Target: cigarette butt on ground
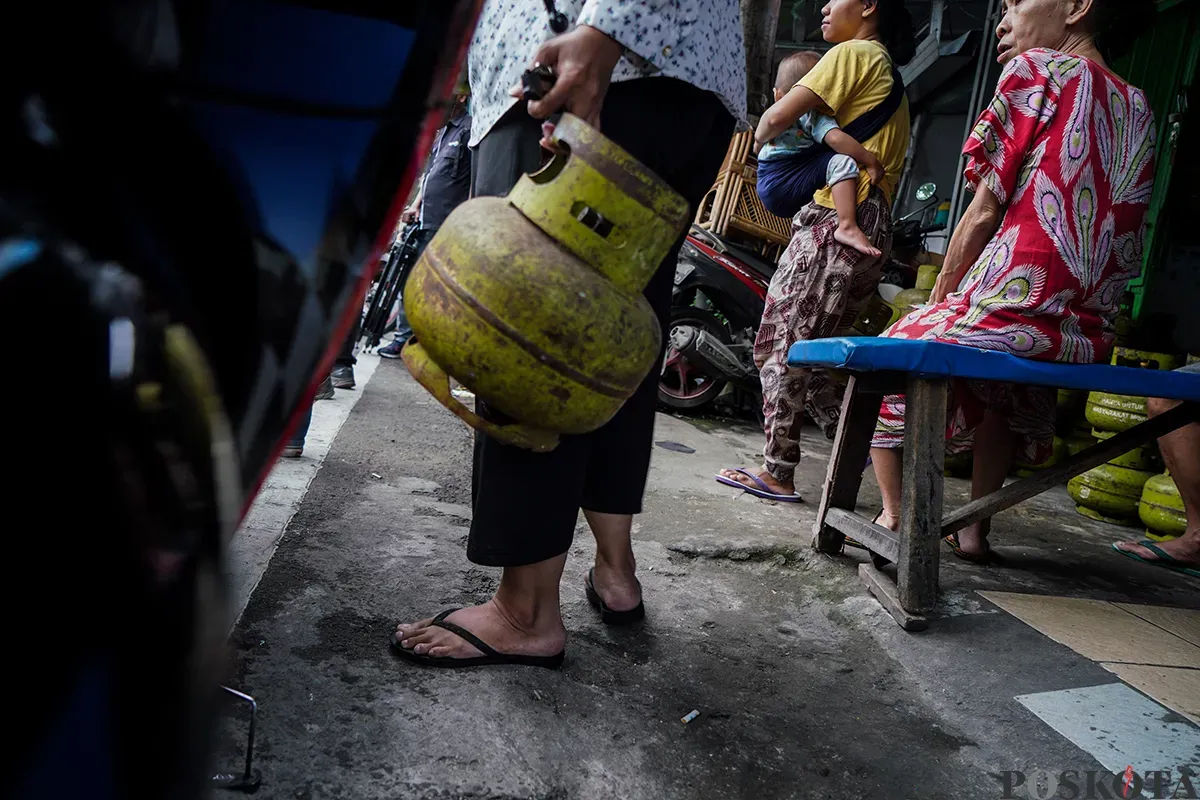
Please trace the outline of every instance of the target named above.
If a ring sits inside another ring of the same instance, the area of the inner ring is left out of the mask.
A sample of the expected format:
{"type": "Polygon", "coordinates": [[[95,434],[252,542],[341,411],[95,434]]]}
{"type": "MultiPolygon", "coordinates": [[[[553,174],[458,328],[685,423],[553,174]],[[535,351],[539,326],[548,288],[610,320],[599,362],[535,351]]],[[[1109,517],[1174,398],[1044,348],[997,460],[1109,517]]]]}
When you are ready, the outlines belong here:
{"type": "Polygon", "coordinates": [[[685,724],[689,723],[697,718],[700,714],[699,710],[693,710],[681,718],[681,722],[685,724]]]}

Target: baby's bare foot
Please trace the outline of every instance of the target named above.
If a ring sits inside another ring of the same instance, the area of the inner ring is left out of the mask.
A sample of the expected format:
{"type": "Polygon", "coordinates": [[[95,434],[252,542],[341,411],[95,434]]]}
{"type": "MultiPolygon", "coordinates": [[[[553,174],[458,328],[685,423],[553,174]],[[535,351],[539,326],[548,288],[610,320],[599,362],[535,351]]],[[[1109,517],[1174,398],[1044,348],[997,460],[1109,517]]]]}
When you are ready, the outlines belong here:
{"type": "Polygon", "coordinates": [[[878,259],[882,254],[880,250],[872,245],[868,237],[856,224],[851,227],[840,227],[834,232],[834,237],[837,242],[853,249],[866,256],[878,259]]]}

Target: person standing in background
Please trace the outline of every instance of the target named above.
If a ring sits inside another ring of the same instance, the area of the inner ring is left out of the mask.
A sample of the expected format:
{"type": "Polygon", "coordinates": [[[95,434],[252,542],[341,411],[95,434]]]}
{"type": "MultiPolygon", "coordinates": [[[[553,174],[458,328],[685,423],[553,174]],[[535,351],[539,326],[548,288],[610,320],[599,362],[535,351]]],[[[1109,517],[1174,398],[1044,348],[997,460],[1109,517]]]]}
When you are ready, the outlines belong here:
{"type": "MultiPolygon", "coordinates": [[[[884,166],[884,178],[877,184],[865,173],[859,176],[856,221],[871,245],[869,254],[838,241],[839,221],[831,188],[823,188],[792,220],[792,238],[771,281],[753,352],[762,383],[765,444],[762,467],[729,468],[716,475],[716,481],[762,498],[789,503],[803,502],[793,479],[801,458],[800,433],[806,415],[832,440],[838,425],[844,387],[826,371],[789,368],[787,354],[796,341],[827,338],[848,330],[878,286],[892,246],[892,199],[905,163],[912,127],[906,98],[879,131],[861,143],[884,166]]],[[[791,91],[764,113],[756,132],[756,144],[765,144],[787,130],[798,118],[815,110],[832,117],[843,127],[884,105],[893,89],[896,68],[910,62],[916,47],[911,15],[904,0],[828,0],[823,9],[822,37],[833,46],[791,91]]]]}
{"type": "MultiPolygon", "coordinates": [[[[467,199],[470,185],[470,158],[466,149],[472,123],[467,108],[470,92],[464,82],[456,92],[454,105],[447,123],[437,133],[417,198],[401,215],[401,221],[406,223],[419,222],[417,257],[452,210],[467,199]]],[[[361,333],[361,314],[354,324],[337,358],[332,373],[319,388],[315,400],[329,399],[334,396],[334,389],[351,389],[355,387],[354,366],[357,362],[353,352],[361,333]]],[[[311,406],[304,414],[280,455],[285,458],[300,458],[302,454],[312,415],[311,406]]],[[[400,358],[400,352],[412,333],[400,304],[395,340],[377,351],[381,357],[392,359],[400,358]]]]}
{"type": "MultiPolygon", "coordinates": [[[[468,112],[469,88],[464,82],[456,93],[454,108],[446,125],[437,132],[427,167],[416,200],[400,215],[403,223],[418,223],[417,258],[453,210],[468,199],[470,191],[471,159],[468,148],[473,120],[468,112]]],[[[377,350],[382,358],[396,359],[400,357],[401,350],[412,334],[401,303],[393,342],[377,350]]]]}

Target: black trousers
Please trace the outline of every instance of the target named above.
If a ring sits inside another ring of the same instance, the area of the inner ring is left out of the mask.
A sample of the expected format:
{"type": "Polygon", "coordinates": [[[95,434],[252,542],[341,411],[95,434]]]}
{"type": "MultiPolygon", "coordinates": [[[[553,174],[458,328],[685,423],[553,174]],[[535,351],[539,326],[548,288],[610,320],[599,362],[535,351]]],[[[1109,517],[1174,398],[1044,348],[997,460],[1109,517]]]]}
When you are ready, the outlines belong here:
{"type": "Polygon", "coordinates": [[[335,366],[356,366],[357,360],[354,354],[354,349],[361,334],[362,316],[361,312],[356,317],[351,329],[335,361],[335,366]]]}
{"type": "MultiPolygon", "coordinates": [[[[655,368],[613,419],[594,433],[565,437],[551,453],[538,454],[499,442],[481,433],[476,434],[473,477],[473,517],[467,552],[470,561],[486,566],[518,566],[536,563],[568,552],[580,509],[613,514],[640,514],[650,460],[659,374],[655,368]]],[[[656,173],[690,202],[693,212],[714,181],[734,131],[734,119],[716,96],[673,78],[648,78],[611,85],[600,118],[603,133],[656,173]]],[[[472,165],[472,195],[506,195],[521,175],[538,169],[545,153],[538,144],[541,123],[531,118],[521,103],[497,123],[474,151],[472,165]]],[[[683,237],[674,244],[644,292],[664,328],[669,318],[675,264],[683,237]]],[[[480,414],[497,418],[480,403],[480,414]]]]}

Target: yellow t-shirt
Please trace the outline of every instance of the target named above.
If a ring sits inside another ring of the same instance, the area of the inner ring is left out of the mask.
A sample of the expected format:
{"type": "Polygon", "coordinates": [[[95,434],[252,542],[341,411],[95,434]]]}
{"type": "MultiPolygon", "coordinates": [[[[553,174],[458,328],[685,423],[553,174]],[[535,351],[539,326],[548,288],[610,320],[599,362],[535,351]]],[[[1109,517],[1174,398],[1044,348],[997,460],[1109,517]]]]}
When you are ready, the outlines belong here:
{"type": "MultiPolygon", "coordinates": [[[[804,86],[820,97],[823,103],[818,110],[835,118],[842,128],[882,102],[892,90],[891,58],[883,44],[867,40],[853,40],[832,47],[797,85],[804,86]]],[[[903,169],[911,133],[908,101],[905,97],[899,109],[877,135],[860,144],[879,158],[886,170],[886,178],[881,185],[890,202],[903,169]]],[[[826,186],[815,194],[814,201],[821,206],[834,209],[831,190],[826,186]]],[[[871,183],[866,171],[860,171],[858,199],[860,203],[867,199],[871,183]]]]}

